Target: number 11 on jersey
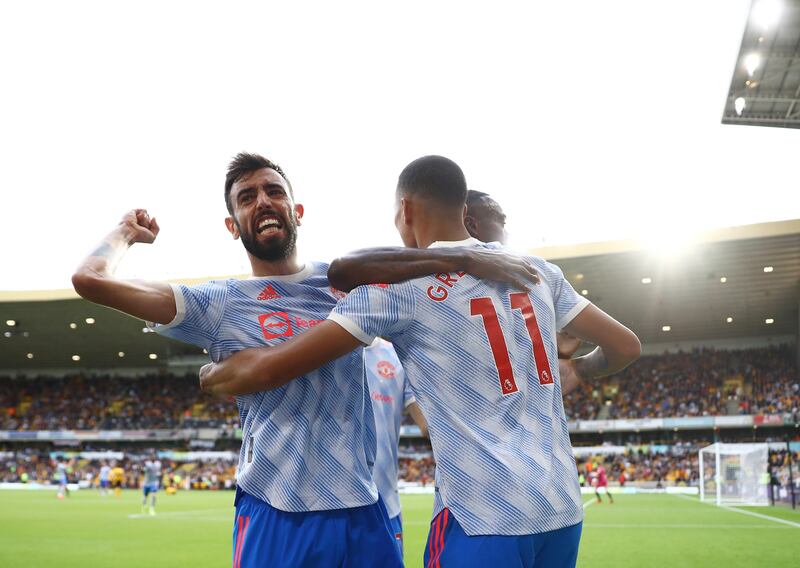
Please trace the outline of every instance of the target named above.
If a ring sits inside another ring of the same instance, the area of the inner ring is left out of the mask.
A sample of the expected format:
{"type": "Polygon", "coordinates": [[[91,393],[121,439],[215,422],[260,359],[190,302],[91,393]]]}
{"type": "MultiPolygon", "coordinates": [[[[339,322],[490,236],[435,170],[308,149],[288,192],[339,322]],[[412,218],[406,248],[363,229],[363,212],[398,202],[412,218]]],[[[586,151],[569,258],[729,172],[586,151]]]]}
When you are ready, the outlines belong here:
{"type": "MultiPolygon", "coordinates": [[[[496,310],[490,297],[481,297],[470,299],[470,313],[474,316],[481,316],[496,366],[500,383],[501,391],[503,395],[515,393],[519,390],[514,375],[504,335],[499,323],[496,310]]],[[[539,383],[543,385],[552,384],[553,380],[552,374],[539,327],[529,296],[525,293],[513,293],[509,296],[512,309],[521,311],[531,342],[535,362],[538,374],[539,383]]]]}

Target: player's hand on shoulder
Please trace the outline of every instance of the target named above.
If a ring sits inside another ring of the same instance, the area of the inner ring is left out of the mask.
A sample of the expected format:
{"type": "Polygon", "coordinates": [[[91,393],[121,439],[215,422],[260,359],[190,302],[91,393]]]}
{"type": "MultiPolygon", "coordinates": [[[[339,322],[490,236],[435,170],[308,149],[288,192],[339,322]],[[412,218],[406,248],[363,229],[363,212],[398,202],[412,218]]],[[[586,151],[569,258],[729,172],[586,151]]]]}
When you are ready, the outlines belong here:
{"type": "Polygon", "coordinates": [[[580,347],[582,343],[582,340],[571,335],[565,332],[559,332],[556,334],[557,342],[558,357],[561,359],[571,359],[575,353],[580,347]]]}
{"type": "Polygon", "coordinates": [[[499,250],[480,248],[468,248],[468,260],[467,273],[478,278],[492,280],[506,283],[519,290],[528,291],[532,285],[539,284],[539,275],[533,264],[524,257],[499,250]]]}
{"type": "Polygon", "coordinates": [[[133,209],[125,214],[120,223],[121,226],[125,232],[130,244],[137,243],[141,243],[150,244],[154,242],[160,230],[160,228],[155,218],[151,218],[146,209],[133,209]]]}

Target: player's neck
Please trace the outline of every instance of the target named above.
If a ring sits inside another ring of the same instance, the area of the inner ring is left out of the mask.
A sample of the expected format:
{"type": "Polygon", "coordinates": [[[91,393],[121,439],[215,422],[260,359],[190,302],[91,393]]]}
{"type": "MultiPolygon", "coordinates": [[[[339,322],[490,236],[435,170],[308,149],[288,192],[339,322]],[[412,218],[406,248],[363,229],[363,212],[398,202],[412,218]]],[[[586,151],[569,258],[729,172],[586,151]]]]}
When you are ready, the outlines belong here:
{"type": "Polygon", "coordinates": [[[432,219],[428,222],[422,223],[416,228],[415,233],[417,244],[419,248],[426,248],[434,242],[441,241],[462,241],[471,237],[464,225],[462,220],[459,218],[450,220],[440,219],[432,219]]]}
{"type": "Polygon", "coordinates": [[[273,261],[266,261],[258,258],[248,253],[248,255],[251,265],[252,275],[256,277],[263,277],[295,274],[299,272],[303,269],[303,265],[299,262],[297,252],[293,251],[287,258],[273,261]]]}

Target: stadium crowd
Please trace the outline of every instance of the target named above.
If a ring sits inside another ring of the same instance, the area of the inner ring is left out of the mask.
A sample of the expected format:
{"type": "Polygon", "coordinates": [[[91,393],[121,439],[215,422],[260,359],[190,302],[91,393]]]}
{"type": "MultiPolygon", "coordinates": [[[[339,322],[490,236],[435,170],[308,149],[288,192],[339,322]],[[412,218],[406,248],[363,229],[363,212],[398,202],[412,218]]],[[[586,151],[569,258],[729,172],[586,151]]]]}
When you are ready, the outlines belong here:
{"type": "Polygon", "coordinates": [[[107,430],[130,429],[167,429],[205,427],[238,427],[238,415],[234,402],[214,398],[200,391],[195,373],[183,376],[169,376],[153,375],[134,378],[125,377],[73,375],[62,378],[47,377],[25,378],[0,378],[0,407],[3,411],[0,420],[0,430],[107,430]]]}
{"type": "Polygon", "coordinates": [[[792,349],[787,346],[771,348],[728,351],[705,349],[643,357],[621,373],[600,381],[583,385],[565,397],[565,412],[570,420],[621,419],[664,417],[712,416],[716,415],[793,413],[796,417],[800,411],[800,379],[794,363],[792,349]]]}
{"type": "MultiPolygon", "coordinates": [[[[34,483],[49,484],[56,478],[56,467],[59,462],[67,463],[67,476],[70,483],[82,483],[90,487],[95,487],[99,484],[100,470],[103,465],[122,468],[124,475],[121,488],[140,488],[143,477],[143,461],[154,454],[155,450],[145,450],[135,454],[125,454],[119,459],[88,459],[29,449],[24,450],[0,452],[0,482],[9,483],[34,483]]],[[[162,461],[163,470],[162,487],[174,486],[179,489],[214,490],[235,488],[236,460],[218,459],[182,462],[166,459],[162,461]]]]}
{"type": "MultiPolygon", "coordinates": [[[[698,481],[698,450],[706,444],[687,444],[673,445],[659,451],[638,447],[630,447],[622,454],[589,454],[576,457],[577,472],[586,487],[592,484],[592,471],[602,464],[611,484],[653,483],[655,487],[671,485],[696,485],[698,481]]],[[[116,458],[86,459],[76,455],[30,449],[12,451],[0,451],[0,483],[52,483],[56,477],[56,468],[59,461],[68,465],[68,478],[71,483],[83,483],[84,487],[98,487],[100,470],[103,465],[120,466],[124,472],[122,488],[140,488],[143,477],[143,462],[154,455],[156,449],[139,450],[135,453],[122,453],[116,458]]],[[[162,459],[163,470],[162,487],[174,487],[178,489],[209,490],[234,489],[236,481],[236,459],[217,458],[204,460],[182,461],[162,459]]],[[[435,477],[435,461],[428,446],[413,446],[403,445],[399,460],[398,479],[408,483],[418,483],[424,486],[432,484],[435,477]]],[[[784,488],[782,495],[786,498],[790,476],[787,450],[771,450],[769,454],[771,484],[777,488],[784,488]]],[[[796,470],[800,461],[800,452],[793,452],[795,492],[800,499],[800,474],[796,470]]]]}
{"type": "MultiPolygon", "coordinates": [[[[703,350],[643,357],[623,372],[608,379],[583,385],[565,397],[565,410],[569,419],[576,420],[741,414],[800,413],[800,379],[794,365],[792,350],[788,347],[733,351],[703,350]]],[[[155,375],[140,377],[93,376],[37,377],[32,379],[0,377],[0,430],[64,430],[167,429],[206,427],[238,428],[238,414],[234,402],[214,398],[199,391],[196,374],[182,376],[155,375]]]]}

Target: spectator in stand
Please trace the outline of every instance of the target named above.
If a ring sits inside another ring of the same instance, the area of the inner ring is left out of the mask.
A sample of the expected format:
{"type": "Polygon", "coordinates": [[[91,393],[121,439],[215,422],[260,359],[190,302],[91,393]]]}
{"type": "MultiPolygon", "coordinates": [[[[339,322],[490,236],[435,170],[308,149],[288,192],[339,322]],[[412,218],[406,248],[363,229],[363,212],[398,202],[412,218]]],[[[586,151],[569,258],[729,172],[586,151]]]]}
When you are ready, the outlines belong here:
{"type": "MultiPolygon", "coordinates": [[[[696,350],[689,353],[677,353],[643,357],[617,376],[585,383],[564,397],[564,407],[568,418],[574,420],[725,415],[730,414],[789,414],[800,420],[800,381],[790,347],[736,351],[696,350]]],[[[62,378],[47,377],[25,378],[0,378],[0,430],[65,430],[170,429],[209,427],[227,429],[232,437],[240,422],[234,403],[213,398],[196,388],[196,375],[176,376],[119,377],[74,375],[62,378]]]]}
{"type": "Polygon", "coordinates": [[[565,397],[565,411],[572,420],[726,415],[731,413],[748,414],[798,414],[800,407],[800,379],[794,362],[792,349],[788,346],[731,351],[706,349],[644,357],[616,376],[583,385],[565,397]]]}

